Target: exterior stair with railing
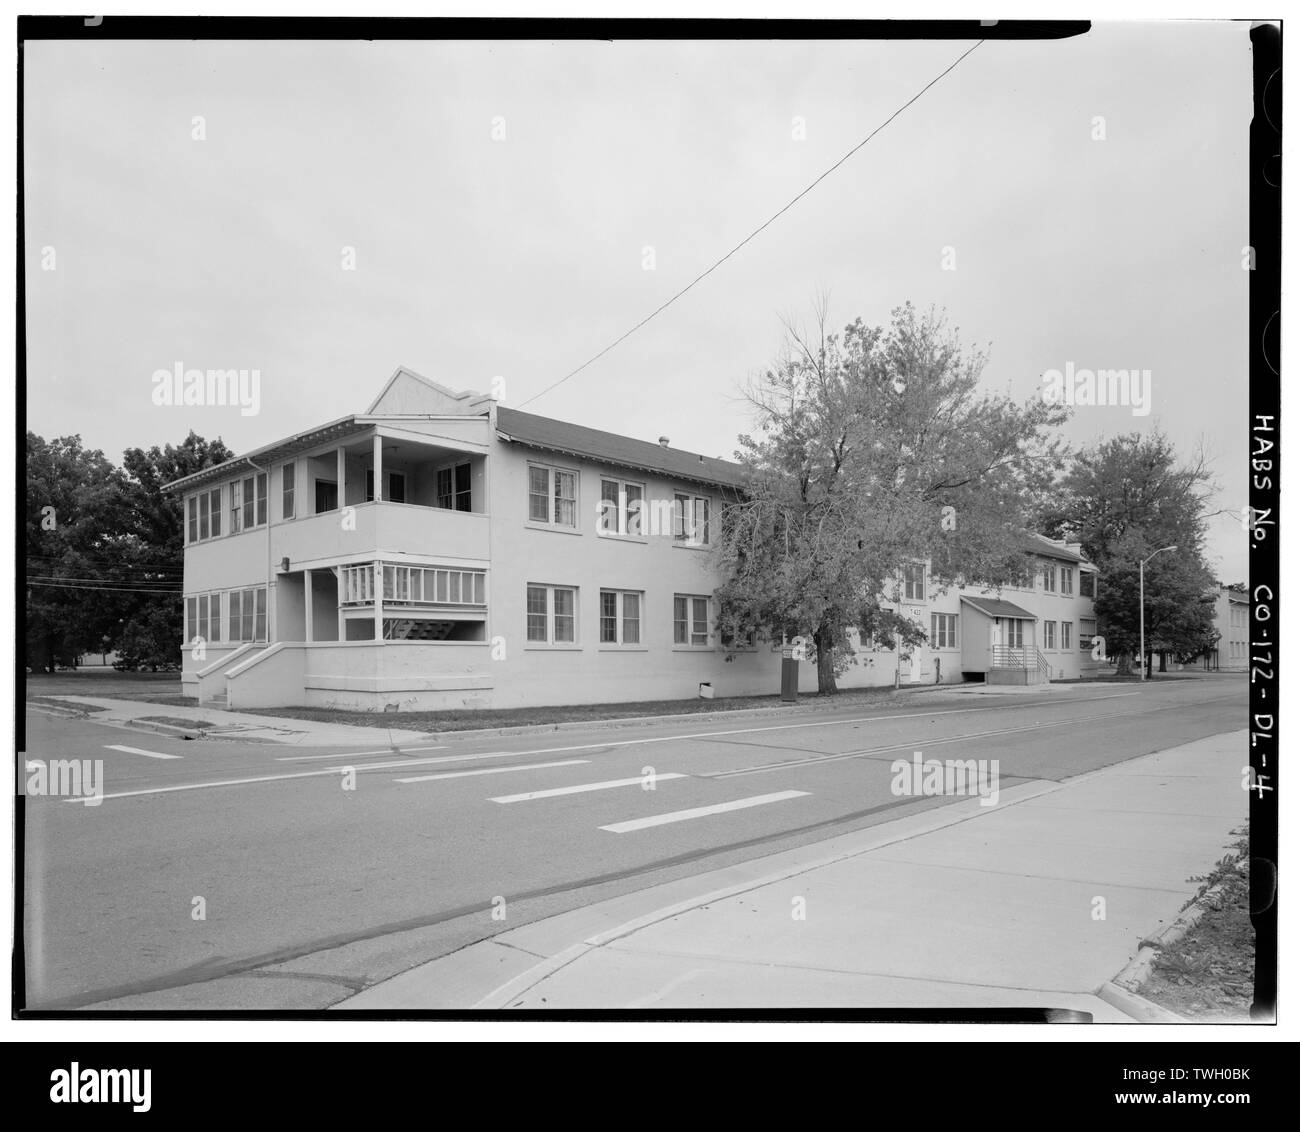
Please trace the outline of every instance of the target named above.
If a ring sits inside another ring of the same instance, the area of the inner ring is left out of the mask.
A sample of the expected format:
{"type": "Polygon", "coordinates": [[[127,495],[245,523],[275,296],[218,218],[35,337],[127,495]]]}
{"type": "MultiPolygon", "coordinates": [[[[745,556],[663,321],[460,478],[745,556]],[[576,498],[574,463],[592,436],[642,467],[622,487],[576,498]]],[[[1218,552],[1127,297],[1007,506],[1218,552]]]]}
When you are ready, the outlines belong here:
{"type": "Polygon", "coordinates": [[[385,639],[394,640],[429,641],[442,641],[447,639],[453,630],[455,622],[418,618],[400,618],[387,623],[385,630],[385,639]]]}
{"type": "Polygon", "coordinates": [[[992,650],[992,664],[986,676],[987,683],[1009,685],[1032,685],[1049,683],[1052,678],[1052,668],[1049,660],[1035,647],[995,645],[992,650]]]}

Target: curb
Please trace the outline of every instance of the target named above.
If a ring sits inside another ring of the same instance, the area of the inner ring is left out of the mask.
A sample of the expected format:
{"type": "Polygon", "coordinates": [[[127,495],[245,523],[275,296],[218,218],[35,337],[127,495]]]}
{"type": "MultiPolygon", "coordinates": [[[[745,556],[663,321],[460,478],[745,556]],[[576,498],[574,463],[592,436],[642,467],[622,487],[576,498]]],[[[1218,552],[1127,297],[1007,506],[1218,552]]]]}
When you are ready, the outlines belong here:
{"type": "MultiPolygon", "coordinates": [[[[826,710],[819,702],[767,707],[664,715],[619,717],[604,719],[567,721],[551,724],[539,724],[451,731],[430,731],[422,736],[428,739],[455,740],[516,735],[521,736],[579,730],[599,730],[650,726],[655,724],[700,721],[706,723],[729,719],[742,720],[794,716],[826,710]]],[[[899,696],[960,688],[955,685],[929,685],[912,689],[890,689],[888,695],[879,698],[881,703],[894,703],[899,696]]]]}
{"type": "Polygon", "coordinates": [[[1190,1024],[1190,1020],[1168,1010],[1134,992],[1125,989],[1112,980],[1100,986],[1096,993],[1098,998],[1107,1004],[1133,1018],[1135,1022],[1180,1025],[1190,1024]]]}
{"type": "Polygon", "coordinates": [[[27,701],[25,706],[30,710],[56,718],[79,719],[89,718],[92,713],[79,711],[64,707],[27,701]]]}
{"type": "Polygon", "coordinates": [[[179,736],[187,739],[198,740],[210,738],[201,726],[186,728],[168,724],[140,719],[129,719],[121,722],[129,727],[171,736],[179,736]]]}
{"type": "Polygon", "coordinates": [[[1172,923],[1154,935],[1146,937],[1142,942],[1137,953],[1123,969],[1097,991],[1098,996],[1116,1008],[1130,1014],[1139,1021],[1190,1024],[1191,1020],[1162,1007],[1141,995],[1140,990],[1150,976],[1152,965],[1161,951],[1182,939],[1206,912],[1205,900],[1221,892],[1222,883],[1211,886],[1197,896],[1172,923]]]}

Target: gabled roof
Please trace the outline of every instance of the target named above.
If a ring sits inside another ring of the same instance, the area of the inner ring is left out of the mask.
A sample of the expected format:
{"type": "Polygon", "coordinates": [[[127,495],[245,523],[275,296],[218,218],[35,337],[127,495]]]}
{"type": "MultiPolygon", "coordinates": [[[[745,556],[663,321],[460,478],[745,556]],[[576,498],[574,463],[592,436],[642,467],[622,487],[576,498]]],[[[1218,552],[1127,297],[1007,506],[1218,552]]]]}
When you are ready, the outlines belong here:
{"type": "Polygon", "coordinates": [[[366,416],[403,415],[477,415],[487,412],[487,403],[490,399],[487,395],[471,391],[458,392],[429,379],[405,366],[399,366],[366,411],[366,416]]]}
{"type": "Polygon", "coordinates": [[[1040,556],[1057,558],[1068,562],[1092,565],[1090,561],[1081,553],[1072,549],[1063,541],[1054,540],[1039,534],[1030,532],[1026,534],[1025,547],[1026,551],[1040,556]]]}
{"type": "Polygon", "coordinates": [[[497,433],[504,439],[542,450],[590,459],[609,464],[710,485],[738,488],[743,484],[743,468],[736,463],[689,452],[499,406],[496,412],[497,433]]]}
{"type": "Polygon", "coordinates": [[[991,617],[1037,620],[1036,615],[1004,599],[981,597],[973,597],[964,594],[960,596],[960,602],[965,602],[991,617]]]}

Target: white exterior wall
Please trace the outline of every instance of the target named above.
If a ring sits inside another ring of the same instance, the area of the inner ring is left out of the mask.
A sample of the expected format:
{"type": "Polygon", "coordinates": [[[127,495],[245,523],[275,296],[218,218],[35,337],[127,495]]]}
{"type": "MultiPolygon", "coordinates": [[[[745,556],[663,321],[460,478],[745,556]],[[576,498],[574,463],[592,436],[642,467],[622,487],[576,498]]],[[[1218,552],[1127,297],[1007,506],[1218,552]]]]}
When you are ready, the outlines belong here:
{"type": "MultiPolygon", "coordinates": [[[[695,698],[706,681],[717,696],[778,693],[782,653],[768,642],[727,659],[725,648],[676,645],[673,636],[674,594],[712,595],[717,580],[713,550],[685,546],[673,539],[671,525],[653,530],[654,504],[666,518],[675,491],[709,496],[715,535],[722,491],[499,440],[485,417],[458,419],[369,418],[386,436],[488,456],[473,465],[472,505],[486,515],[391,503],[356,503],[350,527],[337,511],[314,516],[311,468],[332,469],[336,443],[297,456],[297,519],[282,518],[279,462],[270,467],[267,526],[190,545],[184,554],[186,595],[268,585],[268,644],[293,646],[237,657],[226,680],[231,707],[302,704],[380,710],[504,707],[695,698]],[[483,568],[487,571],[486,640],[445,642],[316,640],[304,645],[304,609],[279,614],[279,601],[304,602],[301,574],[290,585],[275,585],[282,558],[290,559],[290,571],[313,570],[314,623],[339,616],[331,568],[343,563],[386,562],[483,568]],[[526,593],[529,583],[577,589],[577,640],[571,645],[527,641],[526,593]],[[532,462],[577,473],[577,526],[574,530],[529,522],[528,466],[532,462]],[[642,485],[649,505],[643,536],[610,536],[597,532],[601,474],[642,485]],[[599,639],[599,594],[605,588],[641,593],[641,639],[638,645],[603,645],[599,639]]],[[[960,601],[962,596],[1000,596],[976,587],[935,591],[927,584],[928,600],[898,603],[930,633],[930,613],[957,614],[958,638],[951,648],[918,647],[906,664],[893,649],[861,650],[838,682],[841,688],[876,686],[936,682],[958,683],[988,651],[989,622],[960,601]]],[[[1078,678],[1099,668],[1081,646],[1080,619],[1093,616],[1091,599],[1079,596],[1079,565],[1057,562],[1075,570],[1074,594],[1045,592],[1039,568],[1033,590],[1007,587],[999,595],[1035,615],[1032,640],[1051,663],[1054,678],[1078,678]],[[1043,620],[1058,622],[1056,648],[1044,649],[1043,620]],[[1061,647],[1061,621],[1073,625],[1071,648],[1061,647]]],[[[198,692],[198,672],[233,648],[224,638],[201,661],[184,652],[183,683],[191,694],[198,692]]],[[[361,499],[365,466],[349,460],[347,498],[361,499]]],[[[816,663],[800,664],[800,691],[816,691],[816,663]]],[[[241,469],[225,481],[223,529],[229,530],[229,482],[251,473],[241,469]]],[[[411,478],[407,495],[425,486],[411,478]]]]}

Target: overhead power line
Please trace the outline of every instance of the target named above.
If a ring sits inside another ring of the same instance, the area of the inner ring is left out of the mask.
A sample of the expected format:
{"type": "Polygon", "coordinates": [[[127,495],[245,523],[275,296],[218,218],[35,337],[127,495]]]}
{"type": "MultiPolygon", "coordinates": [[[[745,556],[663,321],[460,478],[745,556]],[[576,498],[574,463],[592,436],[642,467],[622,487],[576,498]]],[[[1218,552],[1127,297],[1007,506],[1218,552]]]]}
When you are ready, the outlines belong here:
{"type": "Polygon", "coordinates": [[[674,303],[756,237],[841,166],[962,62],[985,41],[980,40],[964,52],[882,122],[857,144],[807,186],[724,255],[639,322],[573,370],[521,403],[521,407],[528,405],[566,382],[609,352],[674,303]]]}
{"type": "Polygon", "coordinates": [[[26,585],[48,588],[64,588],[87,591],[100,592],[122,592],[147,593],[168,596],[172,595],[181,596],[183,592],[179,589],[164,589],[123,586],[76,584],[77,583],[52,582],[27,580],[26,585]]]}

